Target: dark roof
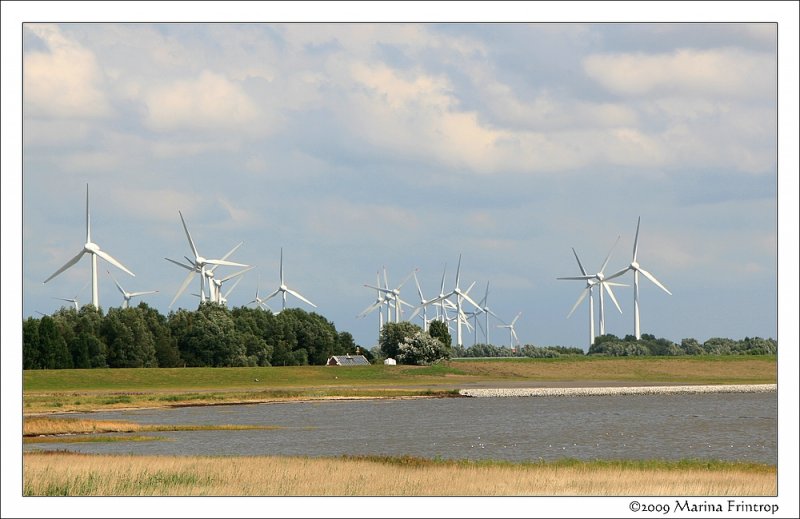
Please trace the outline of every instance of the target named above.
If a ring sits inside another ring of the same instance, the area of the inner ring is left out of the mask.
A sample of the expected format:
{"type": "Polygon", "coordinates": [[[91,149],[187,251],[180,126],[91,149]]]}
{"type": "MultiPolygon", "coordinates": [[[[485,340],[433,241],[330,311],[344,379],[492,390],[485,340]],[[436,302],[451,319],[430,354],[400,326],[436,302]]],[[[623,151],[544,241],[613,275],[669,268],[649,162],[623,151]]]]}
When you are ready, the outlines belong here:
{"type": "Polygon", "coordinates": [[[328,360],[328,365],[352,366],[361,365],[371,365],[364,355],[347,355],[343,356],[339,356],[333,356],[328,360]]]}

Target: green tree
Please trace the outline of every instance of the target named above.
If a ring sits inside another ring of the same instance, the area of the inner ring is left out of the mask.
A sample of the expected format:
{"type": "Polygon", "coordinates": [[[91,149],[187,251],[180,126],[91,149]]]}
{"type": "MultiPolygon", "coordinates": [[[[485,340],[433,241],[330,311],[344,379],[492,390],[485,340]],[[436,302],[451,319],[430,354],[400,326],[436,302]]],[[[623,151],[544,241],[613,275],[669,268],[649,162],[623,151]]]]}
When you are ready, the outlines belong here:
{"type": "Polygon", "coordinates": [[[407,321],[396,323],[386,323],[381,330],[379,340],[379,345],[383,354],[387,358],[396,358],[399,352],[399,345],[416,336],[415,334],[422,331],[420,327],[407,321]]]}
{"type": "Polygon", "coordinates": [[[247,358],[246,349],[236,328],[230,311],[223,305],[211,302],[203,302],[183,329],[184,333],[178,340],[178,346],[187,365],[195,367],[220,367],[247,366],[247,358]]]}
{"type": "Polygon", "coordinates": [[[23,347],[22,351],[23,359],[23,369],[42,369],[44,366],[44,360],[39,335],[40,320],[29,316],[23,323],[23,347]]]}
{"type": "Polygon", "coordinates": [[[66,342],[63,336],[60,332],[55,318],[48,316],[44,316],[40,322],[39,330],[41,367],[45,369],[62,369],[72,367],[72,359],[66,342]]]}
{"type": "Polygon", "coordinates": [[[436,320],[430,323],[428,328],[428,332],[431,337],[436,338],[440,340],[444,346],[450,347],[452,344],[452,338],[447,325],[445,322],[436,320]]]}

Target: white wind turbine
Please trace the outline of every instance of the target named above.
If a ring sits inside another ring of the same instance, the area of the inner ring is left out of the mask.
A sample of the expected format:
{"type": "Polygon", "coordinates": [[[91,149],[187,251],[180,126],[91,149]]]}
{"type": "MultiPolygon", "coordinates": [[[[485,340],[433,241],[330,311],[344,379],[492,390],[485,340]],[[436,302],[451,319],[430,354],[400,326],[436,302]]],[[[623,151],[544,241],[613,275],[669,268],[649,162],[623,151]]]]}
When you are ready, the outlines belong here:
{"type": "MultiPolygon", "coordinates": [[[[375,289],[380,292],[385,294],[384,300],[387,304],[394,303],[395,311],[395,322],[400,322],[402,311],[402,305],[413,306],[400,299],[400,290],[405,283],[410,279],[417,269],[416,269],[410,274],[394,289],[389,289],[388,278],[384,267],[384,279],[386,288],[381,288],[380,286],[364,285],[366,287],[375,289]]],[[[389,315],[389,322],[391,319],[389,315]]]]}
{"type": "Polygon", "coordinates": [[[590,345],[593,345],[595,340],[594,325],[594,309],[593,290],[595,286],[599,286],[599,292],[600,312],[599,317],[600,335],[605,335],[604,304],[604,291],[608,293],[619,312],[622,313],[621,309],[610,286],[628,286],[624,284],[610,282],[605,277],[604,272],[613,251],[619,240],[618,237],[608,254],[603,264],[598,272],[594,274],[588,274],[581,262],[577,253],[573,247],[572,250],[582,274],[582,276],[568,277],[561,277],[556,279],[563,280],[581,280],[586,281],[586,286],[573,307],[567,316],[568,319],[588,294],[589,296],[590,336],[590,345]]]}
{"type": "MultiPolygon", "coordinates": [[[[220,292],[221,286],[221,281],[216,279],[215,278],[215,271],[220,265],[216,264],[205,270],[205,274],[208,286],[208,296],[211,301],[218,303],[220,303],[223,298],[220,292]]],[[[224,256],[220,259],[227,260],[243,243],[242,241],[235,246],[224,256]]],[[[243,273],[255,267],[249,267],[246,269],[240,272],[243,273]]],[[[191,259],[187,258],[186,259],[191,263],[191,259]]]]}
{"type": "Polygon", "coordinates": [[[462,301],[465,300],[477,308],[481,307],[466,293],[470,290],[464,291],[460,290],[460,270],[461,256],[460,254],[455,281],[455,287],[448,293],[440,296],[430,301],[429,304],[433,304],[439,302],[443,302],[454,296],[455,296],[455,305],[457,312],[457,346],[463,346],[461,327],[462,322],[466,321],[465,315],[462,309],[462,301]]]}
{"type": "Polygon", "coordinates": [[[639,272],[668,294],[672,295],[670,291],[662,284],[650,273],[642,268],[637,260],[638,254],[638,240],[641,217],[639,217],[637,223],[637,227],[634,244],[632,260],[628,266],[613,274],[605,278],[606,281],[621,276],[629,271],[633,271],[634,275],[634,333],[636,340],[641,340],[640,327],[639,304],[639,272]]]}
{"type": "Polygon", "coordinates": [[[512,320],[510,324],[497,325],[498,328],[505,328],[509,329],[511,346],[512,351],[516,352],[515,341],[517,346],[519,346],[520,342],[517,335],[514,327],[516,322],[519,318],[522,312],[519,312],[516,317],[512,320]]]}
{"type": "MultiPolygon", "coordinates": [[[[199,255],[197,249],[185,223],[182,213],[179,211],[180,218],[195,259],[186,258],[193,266],[188,266],[165,257],[165,259],[182,267],[191,270],[190,274],[187,276],[170,304],[170,308],[187,287],[191,281],[192,277],[196,274],[200,274],[200,295],[201,301],[205,301],[206,296],[205,291],[206,265],[222,265],[240,267],[247,267],[248,265],[232,262],[225,259],[207,259],[199,255]]],[[[228,253],[230,255],[241,243],[228,253]]]]}
{"type": "Polygon", "coordinates": [[[281,247],[280,266],[280,286],[272,293],[263,300],[266,301],[279,294],[282,294],[282,310],[285,310],[286,304],[286,293],[290,294],[315,308],[316,306],[296,291],[291,289],[285,284],[283,266],[283,256],[282,249],[281,247]]]}
{"type": "Polygon", "coordinates": [[[272,311],[270,307],[266,304],[265,299],[260,298],[259,295],[260,279],[260,275],[259,275],[256,292],[255,293],[255,298],[247,304],[255,304],[265,310],[272,311]]]}
{"type": "Polygon", "coordinates": [[[54,299],[73,303],[76,311],[79,311],[79,302],[76,295],[74,298],[64,298],[54,297],[54,299]]]}
{"type": "Polygon", "coordinates": [[[144,295],[153,294],[158,292],[158,290],[147,291],[133,292],[129,292],[125,291],[113,275],[108,270],[107,273],[112,279],[119,290],[122,294],[124,299],[123,300],[122,308],[128,308],[130,299],[136,297],[144,295]]]}
{"type": "Polygon", "coordinates": [[[90,222],[89,199],[89,187],[87,183],[86,192],[86,241],[81,252],[80,252],[43,282],[46,283],[78,262],[84,254],[91,254],[91,259],[92,305],[99,310],[98,282],[97,273],[97,258],[98,256],[134,277],[136,275],[107,253],[101,250],[99,246],[91,241],[90,222]]]}
{"type": "Polygon", "coordinates": [[[227,297],[232,291],[242,278],[240,276],[256,267],[254,266],[251,266],[218,279],[212,277],[209,280],[210,286],[213,287],[212,293],[213,295],[212,301],[221,304],[227,304],[227,297]],[[227,292],[223,294],[222,289],[223,284],[227,281],[239,277],[227,292]]]}
{"type": "MultiPolygon", "coordinates": [[[[387,323],[388,321],[388,315],[389,311],[388,306],[391,300],[391,296],[387,294],[383,294],[379,288],[376,288],[377,296],[376,301],[361,312],[356,318],[362,318],[364,317],[376,309],[379,309],[379,324],[378,333],[379,336],[384,324],[383,305],[387,305],[387,323]]],[[[380,285],[380,272],[376,272],[376,285],[380,285]]]]}
{"type": "MultiPolygon", "coordinates": [[[[494,317],[499,320],[501,319],[489,308],[488,304],[489,286],[489,282],[487,281],[486,289],[485,294],[483,298],[479,304],[479,311],[473,312],[476,313],[475,317],[477,323],[477,316],[481,314],[485,314],[485,327],[484,331],[485,335],[485,343],[489,345],[489,317],[490,315],[494,317]]],[[[475,340],[477,343],[477,330],[476,332],[475,340]]]]}

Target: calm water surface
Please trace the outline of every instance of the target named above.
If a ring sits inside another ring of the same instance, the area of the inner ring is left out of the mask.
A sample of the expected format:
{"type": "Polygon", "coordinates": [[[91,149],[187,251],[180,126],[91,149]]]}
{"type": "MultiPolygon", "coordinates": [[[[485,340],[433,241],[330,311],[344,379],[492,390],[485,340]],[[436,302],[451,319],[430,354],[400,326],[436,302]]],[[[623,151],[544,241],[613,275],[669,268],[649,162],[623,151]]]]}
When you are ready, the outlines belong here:
{"type": "Polygon", "coordinates": [[[432,399],[304,402],[107,412],[62,415],[71,418],[131,421],[144,424],[241,424],[279,426],[276,430],[166,432],[145,434],[164,437],[168,441],[96,443],[25,444],[25,450],[42,449],[86,452],[173,455],[292,455],[315,456],[368,455],[407,455],[456,459],[491,459],[515,461],[550,460],[563,458],[592,459],[677,459],[692,458],[749,461],[777,464],[777,393],[734,393],[726,394],[432,399]]]}

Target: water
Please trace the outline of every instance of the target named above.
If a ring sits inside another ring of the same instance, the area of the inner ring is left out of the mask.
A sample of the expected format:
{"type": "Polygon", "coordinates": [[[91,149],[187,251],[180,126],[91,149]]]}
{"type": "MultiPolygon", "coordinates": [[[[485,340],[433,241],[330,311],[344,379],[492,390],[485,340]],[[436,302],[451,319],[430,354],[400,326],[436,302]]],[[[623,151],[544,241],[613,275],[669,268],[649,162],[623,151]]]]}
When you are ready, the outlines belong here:
{"type": "Polygon", "coordinates": [[[25,444],[25,450],[67,450],[80,452],[173,455],[291,455],[316,456],[365,455],[411,455],[431,458],[524,461],[570,458],[583,459],[713,459],[777,464],[777,393],[727,393],[723,394],[431,399],[305,402],[105,412],[63,415],[72,418],[131,421],[144,424],[218,425],[235,424],[278,426],[275,430],[162,432],[144,434],[164,437],[169,441],[89,443],[25,444]]]}

